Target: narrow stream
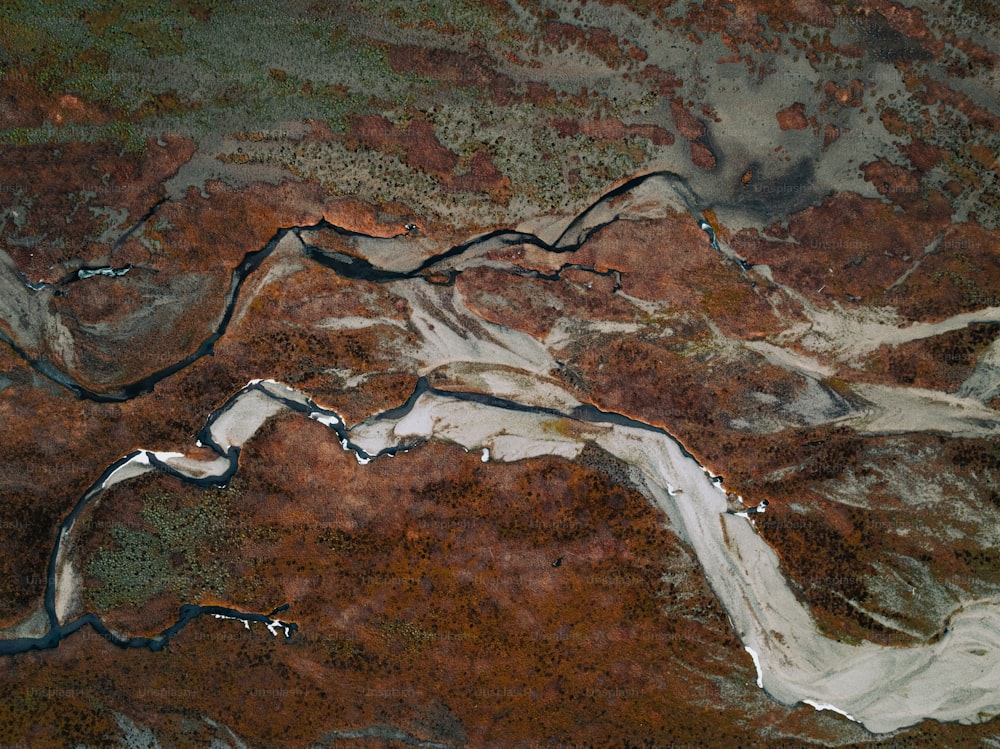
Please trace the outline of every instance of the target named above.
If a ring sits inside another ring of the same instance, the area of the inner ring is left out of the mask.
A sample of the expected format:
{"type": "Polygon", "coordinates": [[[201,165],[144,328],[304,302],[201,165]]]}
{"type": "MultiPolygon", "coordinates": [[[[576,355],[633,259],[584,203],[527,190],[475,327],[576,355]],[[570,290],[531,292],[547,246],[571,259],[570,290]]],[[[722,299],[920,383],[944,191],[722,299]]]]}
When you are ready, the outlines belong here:
{"type": "MultiPolygon", "coordinates": [[[[573,219],[554,242],[550,243],[535,234],[511,230],[498,230],[476,237],[432,255],[410,270],[393,270],[379,267],[363,257],[328,251],[309,244],[302,236],[307,232],[321,230],[332,231],[348,241],[362,242],[376,254],[393,255],[398,243],[407,241],[405,233],[388,239],[351,231],[322,219],[313,225],[280,228],[261,249],[248,252],[232,272],[229,287],[223,299],[223,309],[218,325],[190,354],[132,383],[100,391],[90,389],[45,359],[31,355],[16,339],[0,329],[0,340],[10,345],[17,355],[39,373],[82,398],[98,402],[124,402],[151,392],[157,383],[179,372],[213,351],[215,344],[225,335],[236,308],[244,282],[275,250],[287,236],[292,235],[302,243],[304,256],[348,279],[385,283],[426,277],[428,271],[448,260],[470,253],[484,253],[518,245],[529,245],[554,253],[573,253],[595,233],[621,219],[621,214],[610,207],[627,195],[653,192],[652,199],[662,204],[674,204],[689,211],[705,230],[714,248],[719,249],[714,232],[697,210],[695,196],[682,176],[666,171],[658,171],[636,177],[602,196],[573,219]]],[[[128,269],[87,269],[84,274],[123,275],[128,269]]],[[[23,286],[36,290],[48,287],[28,282],[22,275],[23,286]]],[[[76,271],[68,279],[75,281],[84,278],[76,271]]]]}

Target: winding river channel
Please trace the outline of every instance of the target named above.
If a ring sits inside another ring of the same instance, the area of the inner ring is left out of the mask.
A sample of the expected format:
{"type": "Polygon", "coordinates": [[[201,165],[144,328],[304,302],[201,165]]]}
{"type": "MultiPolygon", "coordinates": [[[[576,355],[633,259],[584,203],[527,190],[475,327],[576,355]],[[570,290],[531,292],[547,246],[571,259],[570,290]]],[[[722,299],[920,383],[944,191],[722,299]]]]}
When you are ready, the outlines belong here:
{"type": "MultiPolygon", "coordinates": [[[[90,391],[10,338],[9,343],[37,370],[85,399],[120,402],[147,393],[158,382],[209,353],[230,324],[244,280],[291,234],[298,240],[306,256],[346,277],[400,285],[399,293],[411,303],[414,323],[425,338],[424,372],[446,361],[492,363],[496,368],[478,389],[443,391],[422,378],[406,403],[349,428],[337,413],[314,402],[308,395],[271,380],[253,380],[210,416],[198,440],[216,454],[214,460],[195,460],[183,454],[133,450],[107,468],[83,495],[62,524],[49,560],[44,605],[46,628],[41,635],[0,638],[0,655],[56,647],[62,639],[88,626],[118,647],[161,649],[194,618],[207,615],[261,624],[273,634],[293,635],[297,626],[276,617],[286,606],[262,614],[216,606],[185,605],[175,623],[154,637],[125,637],[109,630],[96,613],[79,611],[79,577],[70,559],[74,527],[82,512],[111,486],[155,470],[200,486],[224,485],[237,472],[241,449],[268,418],[287,410],[326,425],[341,444],[363,464],[434,439],[482,452],[484,460],[510,461],[549,454],[572,459],[591,443],[629,464],[634,482],[669,519],[672,529],[694,549],[711,587],[721,601],[758,674],[758,685],[777,701],[836,711],[879,734],[924,720],[979,722],[1000,711],[1000,601],[971,601],[953,613],[942,638],[909,648],[845,644],[821,635],[808,608],[798,600],[781,571],[779,560],[747,518],[728,514],[723,480],[697,461],[673,434],[655,426],[581,403],[546,376],[557,364],[542,343],[522,333],[474,319],[451,295],[454,288],[425,282],[427,271],[449,259],[516,245],[531,245],[550,252],[571,253],[602,227],[619,220],[622,204],[642,204],[647,216],[663,206],[692,212],[712,246],[747,270],[751,267],[720,244],[711,227],[694,208],[697,202],[681,179],[665,172],[641,176],[606,195],[574,219],[553,243],[527,232],[501,231],[481,236],[407,267],[401,237],[384,239],[353,233],[323,221],[314,226],[280,229],[264,248],[248,254],[233,273],[218,326],[191,355],[132,384],[104,392],[90,391]],[[331,253],[308,244],[309,231],[329,229],[364,248],[355,255],[331,253]],[[572,422],[574,429],[551,429],[552,420],[572,422]]],[[[44,294],[28,288],[19,277],[20,294],[44,294]]]]}
{"type": "Polygon", "coordinates": [[[336,413],[317,404],[304,394],[275,381],[252,381],[213,415],[198,438],[219,456],[213,461],[194,460],[179,453],[133,451],[109,467],[82,498],[64,522],[50,560],[45,605],[49,626],[44,636],[0,640],[0,654],[57,646],[60,640],[87,626],[118,646],[160,649],[193,619],[204,614],[262,624],[272,632],[291,636],[297,625],[274,618],[284,607],[265,613],[249,613],[218,606],[185,606],[176,622],[156,637],[122,637],[108,630],[96,614],[72,611],[72,587],[79,584],[62,552],[82,511],[109,487],[150,471],[160,471],[204,487],[226,483],[236,470],[241,447],[268,418],[286,409],[329,426],[340,443],[363,463],[439,438],[480,452],[490,460],[509,461],[547,454],[574,459],[588,442],[597,445],[630,465],[636,482],[669,519],[673,528],[696,552],[710,584],[723,603],[758,672],[758,684],[773,698],[785,704],[804,702],[818,708],[835,710],[877,732],[891,731],[926,718],[948,721],[977,721],[1000,710],[1000,674],[993,666],[1000,655],[1000,604],[990,601],[972,602],[953,615],[945,635],[936,642],[908,648],[844,644],[819,634],[809,610],[796,598],[782,574],[777,557],[747,519],[727,513],[723,482],[700,464],[667,432],[623,416],[578,406],[563,413],[494,396],[435,389],[422,380],[406,405],[369,419],[349,430],[336,413]],[[554,417],[577,423],[575,430],[551,430],[554,417]]]}

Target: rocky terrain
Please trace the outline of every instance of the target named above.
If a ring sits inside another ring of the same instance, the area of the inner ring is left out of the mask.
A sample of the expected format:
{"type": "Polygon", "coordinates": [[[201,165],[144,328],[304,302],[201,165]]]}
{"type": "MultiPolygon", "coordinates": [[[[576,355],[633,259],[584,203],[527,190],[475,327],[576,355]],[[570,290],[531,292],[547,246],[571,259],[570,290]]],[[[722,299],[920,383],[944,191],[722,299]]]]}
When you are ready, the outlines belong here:
{"type": "Polygon", "coordinates": [[[1000,265],[997,11],[987,3],[906,1],[679,3],[424,2],[331,3],[16,4],[0,18],[0,492],[3,505],[0,589],[0,746],[78,746],[989,746],[996,743],[1000,508],[1000,265]],[[727,515],[767,501],[765,514],[727,515]]]}

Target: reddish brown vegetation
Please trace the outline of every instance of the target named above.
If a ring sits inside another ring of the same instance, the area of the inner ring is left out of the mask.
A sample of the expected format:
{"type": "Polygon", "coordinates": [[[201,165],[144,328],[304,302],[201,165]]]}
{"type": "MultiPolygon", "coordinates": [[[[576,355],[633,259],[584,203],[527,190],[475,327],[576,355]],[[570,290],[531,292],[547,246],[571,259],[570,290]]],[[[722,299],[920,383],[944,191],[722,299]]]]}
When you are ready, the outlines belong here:
{"type": "Polygon", "coordinates": [[[21,201],[25,225],[21,233],[27,236],[45,237],[45,241],[34,244],[7,243],[6,248],[22,271],[32,280],[58,281],[74,261],[93,263],[109,256],[109,246],[94,241],[107,228],[108,216],[88,209],[125,209],[128,218],[120,229],[121,234],[163,196],[162,185],[194,152],[194,143],[181,137],[167,137],[162,148],[151,143],[142,156],[122,151],[118,142],[82,143],[0,147],[0,182],[9,196],[24,195],[21,201]]]}
{"type": "Polygon", "coordinates": [[[675,73],[661,69],[656,65],[647,65],[639,74],[638,78],[647,78],[653,81],[656,85],[658,94],[667,97],[673,97],[677,88],[682,86],[683,80],[675,73]]]}
{"type": "Polygon", "coordinates": [[[705,142],[705,135],[709,132],[704,122],[693,115],[680,99],[674,99],[670,104],[670,112],[674,120],[674,125],[681,136],[691,141],[691,163],[702,169],[715,169],[716,165],[715,155],[705,142]]]}
{"type": "Polygon", "coordinates": [[[35,84],[31,75],[22,69],[6,69],[0,80],[0,129],[38,127],[48,123],[58,128],[68,124],[85,125],[105,125],[117,114],[102,106],[96,105],[69,93],[60,94],[44,90],[35,84]]]}
{"type": "MultiPolygon", "coordinates": [[[[677,310],[703,310],[724,330],[740,337],[754,337],[779,329],[780,325],[764,295],[765,286],[754,287],[735,265],[722,259],[710,246],[704,234],[687,214],[674,213],[669,218],[640,221],[619,221],[595,234],[587,243],[573,254],[572,262],[593,268],[599,272],[620,271],[623,292],[646,300],[669,303],[677,310]]],[[[562,256],[529,251],[525,260],[519,261],[528,267],[550,270],[563,262],[562,256]]]]}
{"type": "Polygon", "coordinates": [[[679,134],[686,139],[694,141],[705,135],[706,131],[706,127],[704,123],[692,114],[688,108],[684,106],[683,102],[676,99],[670,103],[671,111],[675,126],[679,134]]]}
{"type": "Polygon", "coordinates": [[[808,119],[806,118],[804,104],[797,102],[777,112],[776,115],[780,130],[805,130],[809,125],[808,119]]]}
{"type": "Polygon", "coordinates": [[[1000,257],[997,234],[975,224],[967,223],[953,226],[944,233],[936,251],[924,258],[919,269],[895,290],[892,300],[904,315],[912,319],[940,319],[954,314],[1000,305],[1000,257]]]}
{"type": "Polygon", "coordinates": [[[873,162],[862,165],[862,170],[866,181],[872,183],[881,195],[885,196],[894,203],[903,207],[912,207],[921,200],[921,185],[919,173],[891,163],[886,158],[881,158],[873,162]]]}
{"type": "Polygon", "coordinates": [[[366,115],[354,118],[347,136],[347,144],[353,148],[363,148],[398,154],[409,167],[441,177],[450,175],[458,163],[458,156],[446,148],[438,141],[432,124],[424,120],[412,120],[403,128],[397,127],[380,115],[366,115]]]}
{"type": "Polygon", "coordinates": [[[765,21],[770,27],[787,28],[787,24],[805,24],[830,28],[834,27],[834,15],[828,5],[820,0],[804,0],[790,4],[779,0],[738,0],[735,4],[721,0],[710,0],[697,5],[691,5],[685,17],[676,19],[672,23],[685,28],[694,28],[719,35],[722,42],[735,53],[742,54],[746,51],[739,48],[745,44],[758,51],[777,48],[777,38],[767,39],[765,21]]]}
{"type": "MultiPolygon", "coordinates": [[[[927,319],[950,305],[922,287],[933,265],[954,257],[955,241],[941,245],[948,250],[923,258],[921,267],[899,286],[892,285],[921,257],[936,235],[947,227],[950,216],[950,205],[937,193],[926,199],[901,191],[896,193],[909,209],[902,213],[880,200],[866,199],[852,193],[841,193],[792,216],[788,223],[788,233],[796,243],[776,242],[753,231],[742,231],[733,238],[733,247],[750,261],[770,265],[777,280],[796,289],[821,306],[834,299],[839,303],[892,304],[912,319],[927,319]]],[[[979,232],[971,227],[957,231],[975,233],[980,242],[979,232]]],[[[982,278],[971,283],[990,284],[992,279],[982,278]]]]}
{"type": "Polygon", "coordinates": [[[490,155],[486,149],[480,148],[473,154],[466,167],[466,171],[453,177],[448,184],[453,189],[475,192],[486,192],[497,202],[504,205],[508,204],[512,193],[511,180],[496,167],[490,155]]]}
{"type": "Polygon", "coordinates": [[[0,430],[0,482],[4,488],[3,536],[5,553],[0,557],[4,570],[0,577],[0,620],[11,623],[35,605],[40,605],[45,588],[48,558],[55,540],[56,528],[81,495],[123,451],[123,445],[143,434],[144,425],[130,416],[131,407],[100,406],[75,400],[69,393],[30,387],[31,375],[19,368],[12,371],[18,386],[0,392],[0,408],[4,415],[5,429],[0,430]],[[47,415],[43,424],[37,417],[43,412],[47,415]]]}
{"type": "Polygon", "coordinates": [[[128,275],[113,280],[91,279],[70,289],[65,296],[54,299],[55,310],[69,312],[70,329],[75,332],[79,367],[74,373],[79,381],[95,389],[133,382],[192,353],[217,325],[235,268],[247,253],[263,248],[279,227],[314,222],[322,215],[322,201],[318,188],[295,183],[266,188],[258,186],[238,191],[212,182],[205,187],[207,199],[192,187],[183,201],[166,202],[143,232],[145,239],[159,242],[163,250],[151,252],[135,237],[127,241],[116,255],[116,263],[130,262],[136,265],[128,275]],[[108,331],[96,337],[80,325],[84,322],[108,324],[108,331]],[[155,298],[161,312],[155,319],[141,314],[155,298]]]}
{"type": "Polygon", "coordinates": [[[387,59],[395,72],[411,72],[437,80],[440,85],[450,86],[475,87],[487,91],[498,104],[512,104],[515,100],[515,83],[510,76],[496,71],[492,60],[484,54],[473,55],[440,48],[430,48],[406,45],[391,45],[387,59]]]}
{"type": "Polygon", "coordinates": [[[887,131],[895,135],[901,135],[910,132],[911,128],[903,118],[899,110],[893,107],[883,107],[879,114],[880,120],[887,131]]]}
{"type": "Polygon", "coordinates": [[[552,120],[552,124],[561,138],[581,132],[590,137],[608,140],[619,140],[626,137],[636,136],[647,139],[655,145],[661,146],[674,144],[675,138],[671,132],[655,125],[625,124],[620,119],[610,119],[587,121],[581,121],[569,119],[552,120]]]}
{"type": "Polygon", "coordinates": [[[387,322],[374,326],[340,330],[322,325],[327,320],[335,322],[342,317],[364,317],[389,321],[405,319],[408,304],[377,284],[347,281],[331,272],[315,266],[279,280],[257,291],[239,325],[216,346],[216,355],[226,362],[238,362],[244,381],[256,377],[274,378],[309,392],[321,402],[338,409],[350,422],[404,402],[416,383],[416,373],[409,371],[407,361],[399,357],[398,348],[413,343],[412,334],[387,322]],[[371,374],[353,387],[346,387],[344,381],[353,375],[371,374]]]}
{"type": "Polygon", "coordinates": [[[912,141],[905,145],[899,146],[900,151],[906,155],[915,169],[921,174],[932,169],[942,161],[944,155],[941,149],[926,142],[918,138],[914,138],[912,141]]]}
{"type": "Polygon", "coordinates": [[[891,0],[861,0],[859,5],[867,15],[873,13],[885,19],[889,27],[906,37],[918,43],[929,52],[935,55],[941,54],[943,47],[943,42],[934,35],[923,20],[924,12],[919,8],[906,6],[891,0]]]}
{"type": "Polygon", "coordinates": [[[464,165],[460,160],[459,156],[443,146],[437,138],[433,125],[425,120],[415,119],[403,127],[395,126],[380,115],[368,115],[355,118],[346,138],[349,147],[378,150],[396,155],[413,169],[425,172],[437,178],[446,188],[476,192],[488,192],[497,202],[505,203],[510,200],[511,188],[509,179],[496,168],[488,151],[479,148],[464,165]]]}
{"type": "Polygon", "coordinates": [[[607,29],[596,27],[584,29],[577,26],[559,21],[549,20],[544,23],[542,30],[542,41],[558,51],[564,51],[571,46],[576,46],[589,52],[613,69],[618,70],[630,66],[636,61],[640,62],[646,59],[646,52],[627,42],[623,42],[607,29]]]}
{"type": "Polygon", "coordinates": [[[785,400],[793,399],[802,386],[801,378],[768,364],[761,359],[747,357],[732,361],[714,360],[696,353],[697,339],[706,332],[695,327],[685,330],[679,324],[674,336],[653,343],[631,336],[620,336],[579,347],[570,347],[566,353],[571,369],[564,374],[569,385],[573,385],[573,373],[585,383],[580,397],[590,399],[601,408],[622,413],[681,435],[696,454],[707,430],[730,429],[737,418],[752,423],[768,411],[751,393],[763,393],[785,400]]]}
{"type": "Polygon", "coordinates": [[[938,336],[890,347],[883,345],[865,363],[860,371],[854,370],[851,374],[853,379],[924,388],[953,392],[971,375],[979,354],[1000,335],[1000,325],[975,324],[965,328],[938,336]]]}
{"type": "Polygon", "coordinates": [[[692,141],[690,145],[690,155],[692,164],[702,169],[711,170],[715,169],[717,165],[716,157],[709,147],[700,141],[692,141]]]}
{"type": "Polygon", "coordinates": [[[524,331],[538,338],[545,338],[559,318],[614,320],[633,320],[637,312],[635,308],[614,294],[614,279],[580,270],[565,270],[558,281],[513,277],[507,272],[490,268],[474,268],[463,272],[458,278],[457,287],[471,309],[486,320],[524,331]]]}
{"type": "MultiPolygon", "coordinates": [[[[323,426],[288,416],[263,429],[243,454],[243,467],[231,489],[241,521],[233,530],[245,540],[219,557],[235,574],[228,603],[260,611],[284,601],[302,630],[290,640],[272,637],[259,625],[248,633],[240,623],[202,619],[190,624],[165,654],[111,652],[99,639],[77,636],[46,657],[61,660],[67,682],[95,701],[126,712],[168,739],[189,730],[166,707],[197,703],[200,713],[239,727],[244,738],[301,746],[332,729],[387,723],[434,740],[461,738],[473,745],[510,745],[540,740],[601,744],[627,736],[632,741],[697,741],[740,732],[709,720],[729,702],[719,688],[746,690],[750,715],[788,711],[766,706],[753,695],[751,667],[728,632],[725,617],[687,555],[643,496],[592,468],[547,458],[510,464],[485,464],[458,449],[435,445],[359,467],[323,426]],[[249,687],[235,694],[228,673],[249,687]],[[448,716],[428,725],[427,714],[448,716]]],[[[196,490],[173,487],[181,503],[196,499],[196,490]]],[[[101,521],[120,520],[107,498],[101,521]]],[[[50,704],[41,698],[21,708],[31,714],[50,704]]],[[[608,461],[595,451],[586,460],[608,461]]]]}
{"type": "Polygon", "coordinates": [[[827,81],[824,85],[824,91],[828,102],[835,103],[842,107],[860,107],[863,103],[863,99],[865,91],[865,87],[863,82],[853,78],[847,85],[840,85],[833,81],[827,81]]]}
{"type": "Polygon", "coordinates": [[[942,103],[954,108],[966,116],[973,127],[989,131],[995,131],[1000,128],[1000,116],[978,104],[968,95],[958,91],[945,83],[925,75],[916,79],[922,88],[916,92],[917,99],[926,106],[930,107],[938,103],[942,103]]]}

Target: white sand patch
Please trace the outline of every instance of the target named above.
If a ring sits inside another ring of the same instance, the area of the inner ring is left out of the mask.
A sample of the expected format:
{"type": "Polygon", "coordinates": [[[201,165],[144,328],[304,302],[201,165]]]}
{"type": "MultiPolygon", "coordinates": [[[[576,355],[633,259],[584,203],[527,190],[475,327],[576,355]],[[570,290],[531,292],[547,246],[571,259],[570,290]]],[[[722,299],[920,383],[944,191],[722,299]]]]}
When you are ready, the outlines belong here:
{"type": "Polygon", "coordinates": [[[919,322],[903,326],[893,307],[868,307],[858,310],[833,309],[827,310],[818,308],[802,295],[788,287],[778,284],[784,291],[801,303],[809,322],[798,324],[779,336],[778,343],[787,340],[797,340],[811,352],[831,355],[843,363],[856,364],[884,344],[890,347],[962,329],[973,323],[985,323],[1000,322],[1000,307],[989,307],[977,311],[959,314],[934,323],[919,322]]]}
{"type": "Polygon", "coordinates": [[[177,458],[185,458],[184,454],[179,452],[149,452],[149,455],[151,455],[162,462],[167,463],[177,458]]]}
{"type": "Polygon", "coordinates": [[[829,710],[838,713],[851,720],[855,720],[851,715],[831,704],[819,702],[809,699],[804,699],[802,702],[811,706],[820,711],[829,710]]]}
{"type": "Polygon", "coordinates": [[[273,620],[266,623],[267,630],[274,636],[277,636],[279,631],[283,632],[287,639],[291,634],[291,628],[286,623],[279,620],[273,620]]]}
{"type": "Polygon", "coordinates": [[[374,454],[383,448],[418,438],[428,439],[432,437],[449,441],[471,450],[490,449],[490,459],[508,461],[548,454],[572,458],[579,454],[584,444],[577,438],[551,429],[553,417],[543,414],[510,411],[425,393],[417,402],[409,413],[394,423],[383,420],[359,425],[352,434],[352,441],[367,452],[374,454]]]}
{"type": "Polygon", "coordinates": [[[764,341],[746,341],[742,345],[746,348],[761,354],[771,363],[784,369],[814,377],[823,378],[830,377],[835,374],[835,369],[822,363],[815,359],[804,355],[772,344],[764,341]]]}
{"type": "Polygon", "coordinates": [[[146,451],[141,451],[135,455],[112,472],[104,481],[101,488],[107,488],[113,485],[146,473],[153,469],[150,464],[146,451]]]}
{"type": "Polygon", "coordinates": [[[505,366],[544,376],[556,366],[553,359],[540,342],[525,333],[481,320],[468,310],[454,287],[442,287],[425,284],[399,285],[393,289],[409,302],[411,309],[411,321],[422,339],[422,345],[410,354],[420,363],[420,373],[425,374],[453,362],[482,363],[505,366]]]}
{"type": "MultiPolygon", "coordinates": [[[[980,715],[1000,711],[1000,675],[990,668],[990,655],[1000,655],[1000,607],[987,602],[971,602],[952,619],[950,633],[937,643],[910,648],[886,648],[867,643],[853,647],[819,635],[809,610],[801,605],[785,581],[776,556],[746,520],[723,514],[726,498],[710,474],[681,453],[677,445],[663,435],[626,427],[596,426],[588,437],[641,469],[649,479],[648,490],[697,552],[710,584],[722,600],[747,648],[758,656],[755,664],[764,690],[786,704],[804,701],[851,716],[877,732],[890,731],[928,717],[944,720],[978,720],[980,715]],[[670,496],[669,485],[684,485],[684,494],[670,496]]],[[[412,433],[418,425],[422,435],[450,439],[463,444],[511,441],[515,446],[508,458],[552,452],[551,430],[526,434],[533,421],[518,414],[480,405],[429,397],[416,405],[411,420],[397,430],[412,433]]]]}
{"type": "Polygon", "coordinates": [[[266,420],[284,408],[282,404],[265,394],[252,389],[241,394],[238,403],[239,407],[234,406],[223,413],[211,426],[212,439],[225,451],[231,446],[243,446],[266,420]]]}
{"type": "Polygon", "coordinates": [[[313,325],[318,328],[333,330],[353,330],[386,325],[396,327],[404,330],[408,329],[402,321],[389,318],[371,318],[356,316],[345,316],[343,317],[326,317],[313,325]]]}
{"type": "Polygon", "coordinates": [[[220,477],[231,467],[227,458],[219,457],[209,461],[202,461],[181,455],[164,462],[172,468],[193,479],[204,479],[212,477],[220,477]]]}
{"type": "MultiPolygon", "coordinates": [[[[408,442],[407,438],[401,438],[396,430],[398,422],[389,420],[368,420],[354,427],[351,433],[351,442],[359,448],[372,455],[377,454],[383,447],[408,442]]],[[[413,417],[413,421],[407,421],[407,425],[402,428],[402,433],[410,435],[421,435],[433,433],[433,424],[429,423],[422,425],[417,423],[421,419],[429,418],[429,414],[421,413],[413,417]]],[[[345,450],[350,448],[345,440],[340,441],[345,450]]]]}
{"type": "Polygon", "coordinates": [[[777,700],[789,704],[809,700],[817,704],[834,705],[875,732],[888,732],[927,718],[974,722],[1000,711],[1000,672],[989,667],[990,659],[1000,656],[1000,606],[988,601],[970,602],[952,618],[950,632],[936,643],[908,648],[888,648],[866,643],[855,647],[821,636],[808,609],[799,602],[782,575],[778,558],[747,520],[724,514],[725,502],[708,475],[666,438],[619,427],[598,442],[638,467],[649,479],[647,487],[681,534],[694,548],[708,580],[728,612],[743,643],[758,654],[762,687],[777,700]],[[682,496],[672,498],[666,490],[667,477],[686,488],[682,496]]]}
{"type": "Polygon", "coordinates": [[[575,398],[553,380],[545,379],[527,372],[496,366],[487,368],[480,365],[470,365],[464,362],[457,362],[434,372],[443,375],[450,381],[449,389],[467,390],[490,395],[522,404],[564,411],[569,411],[580,405],[580,401],[575,398]],[[460,383],[460,387],[455,387],[454,382],[460,383]]]}
{"type": "Polygon", "coordinates": [[[326,414],[319,412],[313,412],[309,414],[309,418],[329,427],[343,426],[343,421],[338,416],[330,414],[326,414]]]}
{"type": "Polygon", "coordinates": [[[72,562],[68,560],[58,567],[55,592],[55,612],[59,622],[64,623],[82,611],[82,579],[72,562]]]}
{"type": "Polygon", "coordinates": [[[582,336],[627,334],[645,330],[648,326],[628,322],[596,320],[580,320],[569,318],[560,318],[555,324],[546,337],[544,342],[546,347],[551,350],[557,350],[570,343],[580,340],[582,336]]]}
{"type": "Polygon", "coordinates": [[[245,629],[250,631],[250,621],[244,618],[237,617],[221,614],[216,613],[211,615],[217,619],[221,619],[238,621],[243,623],[245,629]]]}
{"type": "Polygon", "coordinates": [[[755,650],[749,646],[745,646],[746,652],[751,656],[757,673],[756,684],[759,688],[763,688],[762,671],[759,656],[755,650]]]}
{"type": "Polygon", "coordinates": [[[1000,413],[986,407],[978,400],[950,395],[931,390],[866,384],[855,384],[852,389],[871,404],[864,413],[851,419],[849,423],[861,433],[892,433],[926,431],[938,431],[964,437],[989,437],[1000,433],[1000,413]]]}

